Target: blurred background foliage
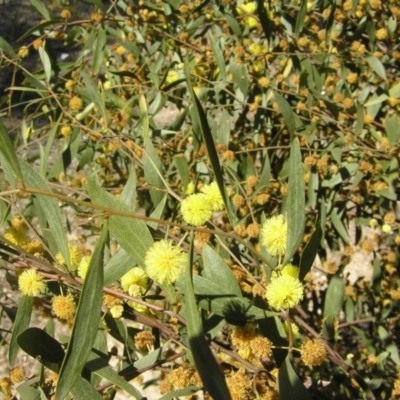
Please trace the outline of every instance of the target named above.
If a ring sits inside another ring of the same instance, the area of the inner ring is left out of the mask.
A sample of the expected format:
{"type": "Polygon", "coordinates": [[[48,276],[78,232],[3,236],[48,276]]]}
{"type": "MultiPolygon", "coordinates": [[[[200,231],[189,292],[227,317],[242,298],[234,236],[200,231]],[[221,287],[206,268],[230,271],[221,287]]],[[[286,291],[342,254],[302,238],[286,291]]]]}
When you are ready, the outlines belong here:
{"type": "MultiPolygon", "coordinates": [[[[5,233],[15,226],[19,215],[41,250],[2,240],[1,249],[8,292],[2,293],[2,315],[13,323],[13,334],[2,332],[3,346],[10,346],[9,363],[14,364],[19,345],[30,355],[28,334],[17,342],[17,334],[27,330],[32,309],[46,320],[46,335],[54,336],[52,297],[69,292],[78,300],[82,281],[70,265],[75,247],[79,261],[93,252],[105,260],[104,286],[122,302],[125,298],[123,318],[115,319],[107,311],[102,318],[103,337],[95,341],[105,363],[114,356],[119,362],[100,377],[117,386],[100,382],[86,363],[80,389],[85,394],[87,380],[104,396],[114,397],[116,386],[141,399],[136,390],[121,383],[120,375],[132,379],[147,369],[160,370],[163,376],[150,384],[162,388],[164,399],[193,394],[202,385],[192,369],[193,356],[188,349],[185,312],[182,308],[183,282],[163,288],[156,285],[135,306],[117,281],[135,265],[140,264],[153,239],[168,237],[188,250],[187,226],[178,211],[181,199],[217,179],[228,196],[227,211],[215,213],[207,228],[195,229],[194,286],[210,345],[219,356],[232,399],[275,399],[276,372],[279,367],[280,398],[292,399],[290,390],[300,390],[298,398],[400,398],[399,358],[399,220],[400,52],[399,33],[400,6],[396,0],[242,1],[132,1],[44,2],[33,0],[26,7],[34,22],[18,39],[0,36],[2,162],[0,216],[5,233]],[[304,272],[305,298],[287,319],[298,323],[299,337],[286,336],[279,318],[265,315],[268,309],[255,287],[264,287],[278,261],[260,249],[259,234],[265,215],[290,214],[305,221],[292,262],[304,272]],[[207,259],[201,259],[207,242],[239,283],[238,303],[201,304],[199,295],[206,295],[207,259]],[[247,322],[275,345],[271,359],[256,363],[239,355],[231,331],[247,322]],[[16,275],[33,263],[49,281],[47,292],[30,303],[25,299],[14,316],[18,301],[16,275]],[[313,369],[305,366],[291,346],[300,348],[307,338],[323,336],[328,360],[313,369]],[[131,338],[148,327],[156,338],[152,349],[142,348],[131,338]],[[290,200],[290,178],[295,171],[305,192],[290,200]],[[106,346],[108,333],[124,346],[117,356],[106,346]],[[100,236],[101,218],[110,216],[110,239],[100,236]],[[299,164],[290,165],[296,146],[298,142],[299,164]],[[254,309],[243,312],[242,296],[254,309]],[[56,261],[67,264],[65,272],[53,266],[56,261]],[[305,209],[292,210],[303,197],[305,209]],[[138,367],[139,355],[149,357],[138,367]],[[291,362],[286,357],[289,342],[291,362]]],[[[56,367],[29,373],[20,385],[2,383],[3,394],[12,396],[16,389],[22,399],[53,394],[57,379],[43,371],[58,371],[65,352],[56,340],[56,367]]],[[[67,327],[77,326],[68,318],[67,327]]]]}

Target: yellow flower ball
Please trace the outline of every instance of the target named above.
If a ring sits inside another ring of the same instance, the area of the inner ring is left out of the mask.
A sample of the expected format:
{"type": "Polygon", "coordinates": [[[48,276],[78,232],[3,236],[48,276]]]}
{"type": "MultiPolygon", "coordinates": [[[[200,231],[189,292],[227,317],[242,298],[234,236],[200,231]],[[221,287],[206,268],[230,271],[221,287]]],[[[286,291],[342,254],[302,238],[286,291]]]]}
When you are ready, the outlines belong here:
{"type": "Polygon", "coordinates": [[[61,319],[66,320],[71,319],[74,315],[76,306],[74,300],[73,296],[69,293],[69,294],[65,296],[61,295],[57,296],[54,296],[52,300],[52,308],[56,316],[61,319]]]}
{"type": "Polygon", "coordinates": [[[33,268],[26,270],[19,276],[18,280],[18,284],[19,288],[23,295],[32,296],[36,296],[44,292],[46,288],[46,284],[42,275],[41,275],[33,268]]]}
{"type": "Polygon", "coordinates": [[[174,246],[170,240],[161,240],[152,245],[147,252],[144,260],[147,274],[151,279],[160,284],[169,284],[175,282],[181,277],[187,262],[187,255],[183,252],[179,246],[174,246]]]}
{"type": "Polygon", "coordinates": [[[78,272],[78,276],[83,279],[85,279],[87,274],[91,258],[90,256],[85,256],[80,260],[79,264],[77,272],[78,272]]]}
{"type": "Polygon", "coordinates": [[[185,222],[191,225],[196,226],[200,226],[204,224],[212,217],[213,211],[212,205],[205,194],[201,193],[191,195],[184,199],[181,204],[181,208],[182,216],[185,222]]]}
{"type": "Polygon", "coordinates": [[[211,205],[212,210],[215,211],[219,211],[223,210],[225,206],[223,200],[221,193],[218,186],[216,182],[212,182],[211,184],[203,186],[200,191],[207,196],[207,200],[211,205]]]}
{"type": "Polygon", "coordinates": [[[282,275],[271,280],[271,281],[267,287],[266,297],[268,302],[271,307],[277,310],[284,309],[288,309],[293,307],[298,304],[303,297],[304,290],[302,285],[300,281],[296,278],[289,276],[282,275]]]}
{"type": "Polygon", "coordinates": [[[124,291],[128,293],[131,297],[137,297],[144,293],[147,288],[148,284],[148,276],[142,268],[138,267],[134,267],[124,275],[121,278],[121,285],[124,291]]]}
{"type": "Polygon", "coordinates": [[[69,102],[69,106],[71,110],[77,111],[83,108],[83,102],[81,98],[77,96],[73,96],[70,100],[69,102]]]}
{"type": "Polygon", "coordinates": [[[261,230],[261,243],[272,256],[279,256],[284,255],[286,250],[287,238],[287,222],[282,215],[278,215],[273,217],[266,220],[261,230]]]}
{"type": "MultiPolygon", "coordinates": [[[[290,264],[286,264],[281,271],[281,275],[286,276],[290,276],[294,278],[298,278],[299,274],[299,268],[289,263],[290,264]]],[[[272,279],[276,278],[280,276],[276,271],[273,271],[271,277],[272,279]]]]}

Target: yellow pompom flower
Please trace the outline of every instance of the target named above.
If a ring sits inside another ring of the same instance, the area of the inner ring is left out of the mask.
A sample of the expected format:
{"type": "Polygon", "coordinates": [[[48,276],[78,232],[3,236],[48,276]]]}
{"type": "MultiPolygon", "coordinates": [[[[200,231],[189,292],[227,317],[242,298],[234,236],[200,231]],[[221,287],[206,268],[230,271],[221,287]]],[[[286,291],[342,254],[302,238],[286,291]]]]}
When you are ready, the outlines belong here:
{"type": "Polygon", "coordinates": [[[80,260],[79,265],[77,270],[79,278],[85,279],[87,274],[91,258],[90,256],[85,256],[80,260]]]}
{"type": "Polygon", "coordinates": [[[36,296],[44,292],[46,288],[46,284],[42,275],[41,275],[33,268],[26,270],[19,276],[18,280],[18,284],[19,288],[23,295],[32,296],[36,296]]]}
{"type": "MultiPolygon", "coordinates": [[[[286,276],[290,276],[294,278],[298,278],[299,274],[299,268],[289,263],[290,264],[286,264],[281,271],[281,275],[286,276]]],[[[279,276],[277,272],[275,271],[273,271],[271,277],[272,279],[277,277],[279,276]]]]}
{"type": "Polygon", "coordinates": [[[75,308],[76,308],[73,296],[69,293],[69,294],[65,296],[61,295],[57,296],[54,296],[52,300],[52,308],[54,312],[57,317],[64,320],[68,320],[72,318],[73,317],[75,312],[75,308]]]}
{"type": "Polygon", "coordinates": [[[262,227],[261,232],[261,244],[265,246],[266,250],[273,256],[279,256],[284,255],[286,249],[287,239],[287,222],[282,215],[278,215],[273,217],[266,220],[262,227]]]}
{"type": "Polygon", "coordinates": [[[221,193],[217,184],[217,182],[212,182],[211,184],[203,186],[201,189],[201,192],[206,195],[208,201],[211,205],[212,210],[215,211],[220,211],[224,209],[224,204],[223,199],[221,193]]]}
{"type": "Polygon", "coordinates": [[[307,338],[302,345],[301,350],[301,359],[306,366],[312,367],[321,365],[326,358],[327,354],[325,346],[323,342],[320,338],[316,338],[312,339],[307,338]]]}
{"type": "MultiPolygon", "coordinates": [[[[70,257],[71,270],[73,271],[77,270],[79,266],[81,261],[82,255],[81,251],[78,246],[73,245],[69,243],[68,245],[70,257]]],[[[61,264],[66,264],[63,256],[60,252],[58,253],[57,253],[55,257],[57,261],[61,264]]]]}
{"type": "Polygon", "coordinates": [[[212,204],[208,201],[208,197],[202,193],[194,194],[189,196],[181,202],[181,208],[182,216],[185,222],[191,225],[196,226],[200,226],[204,224],[211,218],[213,213],[212,204]]]}
{"type": "Polygon", "coordinates": [[[121,278],[121,285],[124,291],[128,293],[131,297],[137,297],[144,293],[148,285],[148,277],[146,273],[142,268],[138,267],[134,267],[124,275],[121,278]]]}
{"type": "Polygon", "coordinates": [[[175,282],[181,277],[187,262],[187,255],[183,253],[179,246],[174,246],[170,240],[162,240],[153,244],[146,253],[145,259],[146,271],[149,277],[159,284],[169,284],[175,282]]]}
{"type": "Polygon", "coordinates": [[[287,309],[291,308],[298,304],[303,297],[303,287],[301,283],[298,279],[291,276],[283,275],[272,279],[267,288],[266,297],[269,304],[272,308],[279,310],[282,308],[287,309]]]}
{"type": "MultiPolygon", "coordinates": [[[[236,9],[239,15],[252,14],[254,14],[257,9],[257,3],[255,2],[249,2],[241,5],[236,8],[236,9]]],[[[245,21],[247,26],[251,29],[257,27],[258,25],[258,21],[256,17],[249,15],[251,16],[246,17],[245,21]]]]}

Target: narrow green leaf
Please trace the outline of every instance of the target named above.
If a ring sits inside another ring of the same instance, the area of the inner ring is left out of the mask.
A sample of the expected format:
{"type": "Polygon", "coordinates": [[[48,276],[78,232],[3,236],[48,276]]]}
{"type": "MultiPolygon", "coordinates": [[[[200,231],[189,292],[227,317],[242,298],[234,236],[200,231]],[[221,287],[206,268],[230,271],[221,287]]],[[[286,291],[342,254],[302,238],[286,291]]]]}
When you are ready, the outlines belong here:
{"type": "Polygon", "coordinates": [[[104,250],[108,236],[108,224],[106,221],[103,226],[101,235],[97,243],[89,265],[88,273],[85,279],[77,310],[76,316],[66,354],[60,370],[59,378],[56,390],[56,400],[64,400],[73,387],[77,379],[80,375],[89,356],[96,337],[101,317],[101,312],[103,288],[103,264],[104,250]]]}
{"type": "Polygon", "coordinates": [[[102,25],[98,25],[97,30],[96,40],[93,47],[94,47],[94,53],[92,65],[91,67],[94,75],[98,75],[99,72],[104,60],[104,51],[106,43],[107,38],[106,37],[106,32],[103,26],[102,25]]]}
{"type": "Polygon", "coordinates": [[[120,195],[119,200],[131,209],[134,209],[135,199],[137,192],[136,190],[137,180],[136,172],[134,166],[129,167],[129,177],[120,195]]]}
{"type": "MultiPolygon", "coordinates": [[[[153,243],[153,239],[147,226],[143,221],[127,217],[115,216],[111,216],[109,224],[111,233],[122,247],[133,259],[136,263],[144,267],[144,258],[148,249],[153,243]]],[[[96,182],[96,178],[92,176],[88,178],[87,187],[88,192],[93,202],[107,207],[113,210],[128,212],[132,211],[112,195],[103,190],[96,182]]]]}
{"type": "Polygon", "coordinates": [[[302,0],[301,2],[300,9],[297,16],[295,28],[295,34],[298,41],[299,37],[299,36],[303,29],[304,25],[305,18],[307,14],[307,0],[302,0]]]}
{"type": "Polygon", "coordinates": [[[396,114],[394,115],[387,115],[385,118],[385,127],[388,140],[389,138],[389,143],[391,147],[397,146],[395,145],[400,142],[400,125],[398,116],[396,114]]]}
{"type": "Polygon", "coordinates": [[[71,390],[72,398],[75,400],[104,400],[100,393],[85,379],[80,376],[78,376],[71,390]]]}
{"type": "Polygon", "coordinates": [[[223,78],[224,78],[226,74],[225,67],[225,59],[223,55],[222,51],[219,45],[219,41],[214,38],[211,33],[209,33],[208,38],[212,48],[218,68],[219,68],[219,76],[223,78]]]}
{"type": "Polygon", "coordinates": [[[225,262],[211,247],[206,244],[203,248],[202,253],[203,259],[204,273],[204,277],[210,280],[219,285],[222,281],[224,284],[224,290],[237,296],[242,298],[242,293],[238,282],[235,276],[232,271],[225,262]]]}
{"type": "Polygon", "coordinates": [[[155,208],[162,200],[166,192],[166,188],[162,178],[164,174],[164,167],[160,159],[157,154],[151,141],[147,141],[146,150],[147,151],[143,152],[143,158],[142,156],[144,174],[146,182],[155,189],[150,189],[150,195],[153,202],[155,208]]]}
{"type": "Polygon", "coordinates": [[[387,79],[385,69],[382,63],[377,57],[373,56],[369,56],[365,58],[367,59],[366,60],[370,66],[378,76],[382,78],[383,80],[387,81],[387,79]]]}
{"type": "Polygon", "coordinates": [[[2,156],[3,156],[10,166],[20,182],[23,182],[23,178],[21,170],[15,150],[9,135],[5,126],[0,117],[0,152],[2,156]]]}
{"type": "MultiPolygon", "coordinates": [[[[168,195],[165,195],[161,201],[157,206],[150,216],[152,218],[158,219],[162,219],[162,215],[163,215],[166,203],[167,203],[168,195]]],[[[157,231],[159,223],[150,221],[146,224],[155,230],[157,231]]]]}
{"type": "Polygon", "coordinates": [[[286,400],[290,399],[303,400],[311,400],[311,396],[295,372],[291,364],[289,356],[287,356],[284,362],[280,367],[278,375],[278,386],[279,398],[286,400]]]}
{"type": "Polygon", "coordinates": [[[44,70],[47,81],[50,81],[51,77],[51,70],[52,70],[50,57],[48,55],[44,48],[45,47],[40,46],[38,50],[39,54],[44,70]]]}
{"type": "Polygon", "coordinates": [[[331,214],[331,220],[334,227],[341,237],[346,244],[350,243],[349,242],[349,239],[348,234],[344,225],[343,224],[341,217],[342,212],[339,215],[339,212],[337,208],[333,208],[331,214]]]}
{"type": "Polygon", "coordinates": [[[190,347],[195,363],[197,369],[205,388],[214,399],[223,400],[230,400],[231,398],[224,376],[219,367],[209,347],[204,334],[201,320],[197,306],[193,288],[192,275],[193,249],[193,232],[191,238],[191,242],[190,255],[186,270],[185,279],[185,305],[187,308],[186,316],[187,320],[187,327],[190,347]]]}
{"type": "Polygon", "coordinates": [[[50,16],[48,11],[44,4],[39,0],[30,0],[31,3],[36,9],[46,20],[50,20],[50,16]]]}
{"type": "MultiPolygon", "coordinates": [[[[60,208],[56,199],[52,197],[44,195],[37,195],[36,197],[39,204],[46,217],[47,222],[49,226],[51,235],[54,239],[57,246],[57,250],[61,252],[66,264],[70,269],[70,259],[67,239],[63,225],[60,208]]],[[[27,186],[51,193],[51,191],[45,182],[37,172],[31,168],[28,164],[21,160],[20,165],[25,182],[27,186]]],[[[46,230],[47,226],[42,226],[42,230],[46,230]]]]}
{"type": "Polygon", "coordinates": [[[325,295],[324,306],[324,314],[323,312],[324,317],[337,317],[341,311],[344,299],[345,293],[345,285],[344,278],[337,275],[332,276],[332,277],[325,295]]]}
{"type": "Polygon", "coordinates": [[[16,53],[15,53],[13,48],[12,47],[4,38],[0,36],[0,50],[2,50],[7,56],[11,58],[15,58],[16,57],[16,53]]]}
{"type": "Polygon", "coordinates": [[[189,166],[186,158],[184,154],[179,154],[175,156],[174,157],[174,162],[177,169],[179,173],[183,187],[182,188],[183,191],[186,191],[188,185],[190,181],[190,179],[189,166]]]}
{"type": "Polygon", "coordinates": [[[274,92],[274,97],[277,104],[281,112],[287,127],[289,131],[291,140],[293,140],[296,126],[295,119],[296,118],[294,113],[290,105],[286,99],[283,96],[276,92],[274,92]]]}
{"type": "Polygon", "coordinates": [[[82,77],[85,84],[85,88],[77,88],[76,90],[90,102],[93,102],[105,120],[105,121],[109,120],[106,112],[104,103],[100,97],[100,93],[96,85],[91,77],[85,72],[81,71],[80,73],[82,77]]]}
{"type": "Polygon", "coordinates": [[[305,192],[303,174],[303,168],[299,141],[297,137],[293,141],[291,147],[289,165],[288,200],[287,214],[288,226],[288,237],[286,250],[283,262],[283,264],[288,263],[297,250],[303,238],[305,223],[305,192]]]}
{"type": "Polygon", "coordinates": [[[19,348],[18,341],[18,336],[24,331],[28,328],[30,321],[32,312],[33,304],[34,297],[22,295],[19,301],[17,312],[13,327],[12,333],[9,346],[8,361],[9,365],[13,366],[15,362],[19,348]]]}
{"type": "Polygon", "coordinates": [[[268,151],[265,151],[263,164],[261,173],[259,181],[257,185],[257,190],[264,190],[268,185],[270,181],[271,171],[270,160],[268,155],[268,151]]]}
{"type": "Polygon", "coordinates": [[[312,234],[307,244],[304,249],[303,254],[302,252],[299,268],[299,279],[301,282],[310,270],[313,264],[319,248],[321,243],[322,235],[322,231],[319,220],[317,222],[316,229],[312,234]]]}
{"type": "Polygon", "coordinates": [[[194,92],[191,81],[190,68],[190,63],[188,58],[185,63],[185,71],[189,93],[194,105],[195,113],[194,122],[199,126],[203,140],[206,146],[208,154],[218,187],[222,195],[229,219],[231,224],[235,226],[236,217],[228,197],[224,182],[222,170],[216,150],[213,137],[204,111],[197,97],[194,92]]]}

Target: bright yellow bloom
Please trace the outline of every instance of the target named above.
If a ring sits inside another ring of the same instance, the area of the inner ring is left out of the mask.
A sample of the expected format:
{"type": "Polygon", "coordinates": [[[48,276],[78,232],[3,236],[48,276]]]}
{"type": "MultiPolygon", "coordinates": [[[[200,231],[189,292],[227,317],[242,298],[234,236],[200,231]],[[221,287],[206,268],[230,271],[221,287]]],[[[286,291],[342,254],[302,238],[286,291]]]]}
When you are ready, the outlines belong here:
{"type": "MultiPolygon", "coordinates": [[[[78,246],[68,243],[68,245],[70,257],[71,270],[73,271],[77,270],[79,266],[81,261],[82,255],[81,251],[78,246]]],[[[63,256],[60,251],[59,253],[57,253],[55,257],[57,261],[61,264],[66,264],[63,256]]]]}
{"type": "Polygon", "coordinates": [[[212,204],[208,201],[208,197],[204,194],[200,193],[198,194],[194,194],[189,196],[181,202],[181,208],[182,216],[185,222],[191,225],[196,226],[200,226],[204,224],[211,218],[213,213],[212,204]]]}
{"type": "Polygon", "coordinates": [[[42,275],[41,275],[33,268],[26,270],[19,276],[18,281],[19,288],[22,294],[29,296],[36,296],[44,292],[46,288],[46,284],[42,275]]]}
{"type": "Polygon", "coordinates": [[[145,259],[146,271],[149,277],[159,284],[167,284],[175,282],[181,277],[187,262],[187,255],[183,253],[179,246],[174,246],[170,240],[162,240],[153,244],[146,253],[145,259]]]}
{"type": "Polygon", "coordinates": [[[114,319],[117,319],[121,317],[123,313],[124,308],[123,305],[116,305],[110,308],[110,313],[114,319]]]}
{"type": "Polygon", "coordinates": [[[19,56],[22,58],[24,58],[28,56],[29,52],[29,48],[25,46],[23,46],[19,49],[18,53],[18,57],[19,56]]]}
{"type": "Polygon", "coordinates": [[[278,215],[273,217],[266,220],[261,230],[261,244],[265,246],[268,252],[273,256],[279,256],[284,255],[286,249],[287,239],[287,222],[282,215],[278,215]]]}
{"type": "Polygon", "coordinates": [[[282,308],[286,309],[291,308],[298,304],[303,297],[303,287],[300,281],[296,278],[289,276],[282,275],[271,280],[271,281],[267,287],[266,297],[268,302],[271,307],[278,310],[282,308]]]}
{"type": "Polygon", "coordinates": [[[124,291],[128,293],[131,297],[137,297],[144,293],[147,288],[148,284],[148,277],[146,273],[142,268],[138,267],[134,267],[124,275],[121,278],[121,285],[124,291]]]}
{"type": "Polygon", "coordinates": [[[220,211],[224,209],[224,204],[223,199],[221,193],[217,184],[217,182],[212,182],[211,184],[203,186],[200,191],[207,196],[207,200],[211,205],[213,211],[220,211]]]}
{"type": "MultiPolygon", "coordinates": [[[[281,271],[281,275],[286,276],[290,276],[294,278],[298,278],[299,274],[299,268],[289,263],[290,264],[286,264],[281,271]]],[[[279,275],[276,273],[278,272],[273,271],[271,277],[274,278],[278,277],[279,275]]]]}
{"type": "Polygon", "coordinates": [[[69,102],[69,106],[71,109],[72,110],[78,111],[79,110],[83,107],[83,103],[82,99],[77,96],[73,96],[70,100],[69,102]]]}
{"type": "MultiPolygon", "coordinates": [[[[236,9],[239,15],[250,14],[254,14],[257,9],[257,3],[255,2],[248,2],[250,3],[243,4],[237,7],[236,9]]],[[[248,16],[245,20],[246,24],[250,29],[254,28],[259,25],[257,18],[256,18],[252,16],[248,16]]]]}
{"type": "Polygon", "coordinates": [[[79,263],[78,270],[78,276],[84,280],[87,274],[91,258],[90,256],[83,256],[79,263]]]}
{"type": "Polygon", "coordinates": [[[74,300],[73,296],[69,293],[68,295],[64,296],[60,295],[58,296],[54,296],[52,300],[52,308],[56,316],[61,319],[66,320],[71,319],[74,315],[76,306],[74,300]]]}

